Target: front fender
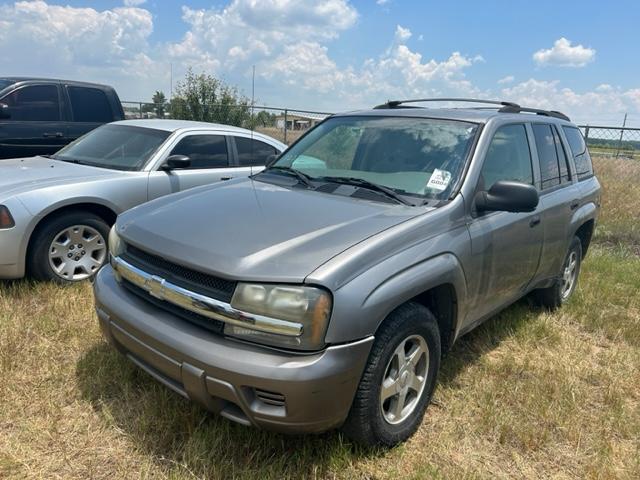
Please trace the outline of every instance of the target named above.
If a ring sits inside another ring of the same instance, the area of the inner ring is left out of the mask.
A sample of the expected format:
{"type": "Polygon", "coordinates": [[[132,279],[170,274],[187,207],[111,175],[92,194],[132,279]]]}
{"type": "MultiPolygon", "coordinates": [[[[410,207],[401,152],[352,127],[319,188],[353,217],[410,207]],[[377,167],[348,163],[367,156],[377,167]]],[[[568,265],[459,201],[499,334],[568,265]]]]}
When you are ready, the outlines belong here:
{"type": "MultiPolygon", "coordinates": [[[[364,273],[334,292],[334,308],[326,339],[328,343],[342,342],[373,335],[387,316],[398,306],[428,290],[447,283],[453,287],[457,301],[456,317],[453,322],[456,334],[460,327],[460,320],[466,317],[467,289],[465,275],[459,259],[450,251],[401,268],[396,268],[405,258],[392,257],[364,273]]],[[[401,257],[417,258],[413,248],[405,252],[401,257]]]]}

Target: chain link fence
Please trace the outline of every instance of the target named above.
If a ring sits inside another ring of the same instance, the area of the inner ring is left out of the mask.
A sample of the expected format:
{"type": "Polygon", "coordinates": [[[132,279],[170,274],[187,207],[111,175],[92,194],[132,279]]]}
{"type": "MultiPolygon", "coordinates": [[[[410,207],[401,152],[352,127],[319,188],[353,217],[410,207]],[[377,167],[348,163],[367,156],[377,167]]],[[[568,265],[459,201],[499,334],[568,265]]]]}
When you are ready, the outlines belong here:
{"type": "Polygon", "coordinates": [[[586,125],[581,127],[592,155],[607,156],[613,156],[617,158],[640,159],[640,128],[618,127],[590,126],[586,125]]]}
{"type": "MultiPolygon", "coordinates": [[[[196,117],[208,121],[233,125],[254,130],[272,137],[290,145],[308,130],[331,114],[327,112],[261,106],[216,104],[203,106],[197,113],[196,117]]],[[[122,103],[126,119],[149,119],[153,118],[180,119],[182,110],[173,107],[170,103],[159,104],[127,101],[122,103]]]]}

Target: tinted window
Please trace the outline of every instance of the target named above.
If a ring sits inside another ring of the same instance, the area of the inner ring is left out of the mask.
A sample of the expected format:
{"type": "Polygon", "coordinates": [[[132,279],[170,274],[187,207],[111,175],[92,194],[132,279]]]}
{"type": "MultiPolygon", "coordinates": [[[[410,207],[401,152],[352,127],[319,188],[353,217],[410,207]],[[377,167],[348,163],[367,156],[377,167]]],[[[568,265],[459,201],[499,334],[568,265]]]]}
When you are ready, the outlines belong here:
{"type": "Polygon", "coordinates": [[[235,137],[236,146],[238,153],[239,166],[251,166],[253,165],[260,166],[264,165],[270,156],[279,153],[274,147],[260,141],[242,137],[235,137]]]}
{"type": "Polygon", "coordinates": [[[164,141],[169,136],[170,132],[146,128],[121,125],[105,125],[90,132],[59,151],[53,158],[60,160],[72,161],[97,166],[122,170],[137,170],[141,169],[164,141]]]}
{"type": "Polygon", "coordinates": [[[556,147],[556,140],[554,136],[550,125],[534,124],[532,126],[537,149],[540,166],[541,176],[541,186],[542,190],[555,186],[560,184],[560,172],[556,147]]]}
{"type": "Polygon", "coordinates": [[[60,120],[60,115],[57,85],[38,85],[20,88],[6,95],[1,101],[10,107],[11,120],[22,121],[56,121],[60,120]]]}
{"type": "Polygon", "coordinates": [[[566,153],[558,132],[555,126],[552,128],[556,150],[559,162],[559,166],[560,176],[561,183],[568,183],[571,178],[568,161],[567,155],[566,153]]]}
{"type": "Polygon", "coordinates": [[[92,88],[75,87],[71,86],[68,89],[74,121],[79,122],[95,122],[104,123],[112,121],[113,117],[110,105],[106,95],[103,91],[92,88]]]}
{"type": "Polygon", "coordinates": [[[226,141],[225,137],[221,135],[193,135],[182,139],[171,152],[171,155],[187,155],[191,160],[191,169],[219,168],[228,166],[228,157],[226,141]]]}
{"type": "Polygon", "coordinates": [[[508,125],[499,128],[493,138],[487,152],[481,173],[482,188],[487,190],[496,182],[502,180],[513,180],[533,185],[533,177],[530,151],[525,126],[521,125],[508,125]]]}
{"type": "Polygon", "coordinates": [[[577,128],[562,126],[568,141],[570,149],[575,161],[576,171],[578,179],[582,179],[590,177],[593,173],[593,169],[591,159],[581,132],[577,128]]]}

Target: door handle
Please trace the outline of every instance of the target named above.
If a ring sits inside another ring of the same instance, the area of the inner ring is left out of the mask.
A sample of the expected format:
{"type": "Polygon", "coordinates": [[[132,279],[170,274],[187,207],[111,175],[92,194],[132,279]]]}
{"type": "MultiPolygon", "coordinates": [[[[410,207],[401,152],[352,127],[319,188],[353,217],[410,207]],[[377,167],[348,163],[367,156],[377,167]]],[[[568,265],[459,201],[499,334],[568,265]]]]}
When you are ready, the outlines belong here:
{"type": "Polygon", "coordinates": [[[63,137],[63,133],[61,132],[47,132],[43,134],[43,137],[48,138],[54,137],[59,138],[63,137]]]}
{"type": "Polygon", "coordinates": [[[579,201],[575,201],[570,204],[570,208],[572,211],[577,209],[580,206],[579,201]]]}
{"type": "Polygon", "coordinates": [[[541,223],[541,219],[539,215],[536,215],[530,220],[529,225],[532,228],[540,224],[541,223]]]}
{"type": "Polygon", "coordinates": [[[234,177],[230,176],[224,176],[226,177],[221,177],[221,181],[227,181],[232,179],[234,177]]]}

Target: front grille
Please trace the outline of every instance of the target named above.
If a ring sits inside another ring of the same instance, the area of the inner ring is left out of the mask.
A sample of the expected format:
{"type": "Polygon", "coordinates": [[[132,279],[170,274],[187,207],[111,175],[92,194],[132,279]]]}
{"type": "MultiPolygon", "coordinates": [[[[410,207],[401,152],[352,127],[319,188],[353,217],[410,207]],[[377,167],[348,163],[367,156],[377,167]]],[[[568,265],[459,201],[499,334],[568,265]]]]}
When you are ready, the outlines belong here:
{"type": "Polygon", "coordinates": [[[190,311],[172,303],[164,301],[152,296],[145,290],[124,279],[121,283],[131,292],[160,308],[214,333],[223,334],[224,328],[224,322],[206,317],[190,311]]]}
{"type": "Polygon", "coordinates": [[[159,256],[144,251],[128,243],[123,257],[126,261],[150,274],[159,276],[174,284],[195,292],[229,303],[233,295],[237,283],[232,281],[197,271],[171,262],[159,256]]]}

